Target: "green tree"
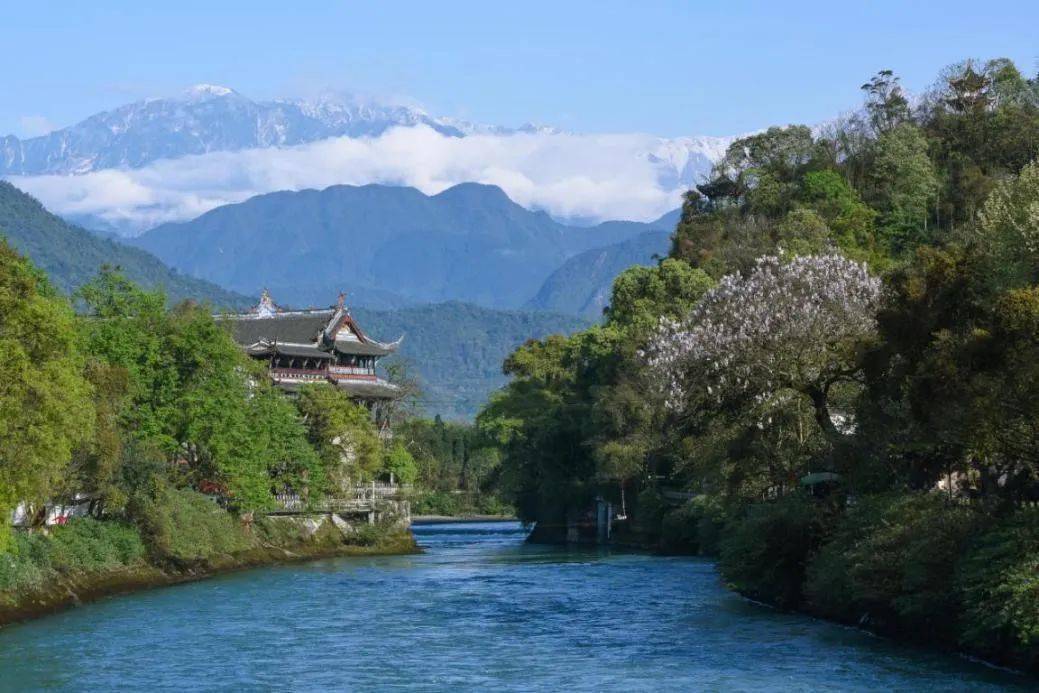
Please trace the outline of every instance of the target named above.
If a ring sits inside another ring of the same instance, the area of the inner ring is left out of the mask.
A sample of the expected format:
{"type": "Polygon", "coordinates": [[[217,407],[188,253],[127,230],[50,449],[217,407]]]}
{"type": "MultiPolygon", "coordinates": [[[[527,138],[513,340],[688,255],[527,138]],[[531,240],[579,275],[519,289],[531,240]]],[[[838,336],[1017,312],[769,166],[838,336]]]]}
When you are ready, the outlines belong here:
{"type": "Polygon", "coordinates": [[[664,260],[656,267],[635,266],[620,274],[614,281],[610,303],[606,311],[607,320],[612,325],[646,335],[655,326],[661,316],[677,317],[693,306],[714,283],[705,272],[691,267],[688,263],[669,258],[664,260]]]}
{"type": "Polygon", "coordinates": [[[362,406],[351,401],[349,397],[339,389],[324,385],[315,385],[304,388],[300,393],[297,404],[308,432],[308,438],[319,456],[328,484],[330,493],[350,491],[356,483],[372,478],[381,469],[383,461],[382,445],[368,411],[362,406]]]}
{"type": "Polygon", "coordinates": [[[92,439],[75,450],[71,467],[64,482],[65,494],[70,496],[77,493],[84,493],[91,499],[89,511],[97,518],[101,518],[108,509],[121,509],[128,497],[123,486],[123,466],[127,459],[126,434],[121,424],[121,415],[125,407],[129,384],[126,370],[93,358],[86,362],[85,376],[92,386],[95,415],[94,435],[92,439]]]}
{"type": "MultiPolygon", "coordinates": [[[[79,292],[91,314],[86,320],[87,340],[91,353],[110,367],[127,375],[126,397],[107,406],[118,407],[121,429],[138,444],[161,450],[179,476],[177,483],[223,490],[240,510],[268,507],[272,502],[271,490],[279,485],[321,493],[326,481],[294,407],[274,390],[206,307],[187,301],[168,311],[163,294],[142,290],[114,271],[105,271],[79,292]]],[[[111,476],[113,456],[106,465],[97,457],[87,467],[111,476]]]]}
{"type": "Polygon", "coordinates": [[[1033,282],[1039,279],[1039,203],[1039,162],[1033,162],[1023,168],[1019,176],[1002,181],[988,198],[980,214],[980,220],[977,233],[972,237],[992,259],[992,268],[996,278],[1011,285],[1027,282],[1033,282]]]}
{"type": "Polygon", "coordinates": [[[67,472],[74,448],[90,441],[95,421],[90,385],[83,374],[84,363],[80,348],[80,334],[71,308],[65,299],[58,296],[38,271],[0,240],[0,355],[0,458],[0,532],[5,529],[11,509],[21,501],[39,503],[47,501],[58,488],[67,472]]]}
{"type": "Polygon", "coordinates": [[[384,466],[385,472],[391,475],[394,481],[403,484],[413,484],[418,476],[418,467],[414,458],[402,443],[397,442],[387,451],[384,466]]]}
{"type": "Polygon", "coordinates": [[[910,120],[910,113],[909,104],[901,87],[899,78],[890,70],[882,70],[860,87],[866,94],[866,110],[872,130],[879,136],[910,120]]]}
{"type": "Polygon", "coordinates": [[[928,154],[928,143],[921,130],[913,124],[904,123],[881,135],[875,143],[875,156],[872,171],[877,206],[881,213],[881,224],[888,242],[894,251],[900,252],[926,241],[930,209],[936,198],[939,187],[937,174],[928,154]]]}

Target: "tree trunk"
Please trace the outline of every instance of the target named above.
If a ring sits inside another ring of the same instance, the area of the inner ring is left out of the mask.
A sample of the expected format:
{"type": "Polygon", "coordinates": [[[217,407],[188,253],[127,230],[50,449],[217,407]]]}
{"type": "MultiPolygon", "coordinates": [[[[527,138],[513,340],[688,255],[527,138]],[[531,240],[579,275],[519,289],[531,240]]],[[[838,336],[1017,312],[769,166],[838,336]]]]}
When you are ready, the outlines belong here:
{"type": "Polygon", "coordinates": [[[811,385],[806,388],[805,393],[810,399],[813,405],[816,420],[828,441],[832,444],[836,444],[844,437],[833,423],[828,406],[828,387],[821,387],[817,385],[811,385]]]}

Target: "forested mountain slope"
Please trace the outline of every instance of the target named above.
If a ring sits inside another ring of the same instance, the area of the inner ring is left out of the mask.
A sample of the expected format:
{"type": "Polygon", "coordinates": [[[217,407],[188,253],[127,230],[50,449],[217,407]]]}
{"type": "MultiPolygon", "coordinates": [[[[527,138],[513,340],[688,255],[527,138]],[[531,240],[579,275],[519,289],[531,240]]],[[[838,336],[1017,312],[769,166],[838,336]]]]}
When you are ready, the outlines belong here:
{"type": "Polygon", "coordinates": [[[623,242],[585,251],[569,259],[547,279],[538,292],[526,307],[533,309],[581,316],[594,321],[600,317],[609,301],[613,282],[620,273],[634,265],[651,265],[656,256],[666,256],[669,247],[671,235],[670,231],[650,231],[623,242]]]}
{"type": "Polygon", "coordinates": [[[378,185],[334,186],[320,191],[280,192],[254,197],[242,203],[217,208],[187,223],[161,225],[133,241],[181,271],[245,293],[257,293],[266,286],[283,302],[299,305],[324,303],[341,290],[349,291],[352,304],[386,308],[412,303],[463,301],[496,308],[519,308],[535,295],[547,277],[569,258],[583,251],[629,239],[668,222],[608,222],[588,228],[562,225],[545,213],[528,210],[511,201],[499,187],[469,183],[458,185],[430,197],[413,188],[378,185]]]}
{"type": "Polygon", "coordinates": [[[407,362],[412,375],[418,377],[423,391],[422,403],[427,414],[440,414],[446,418],[469,418],[482,406],[491,392],[507,382],[501,368],[502,359],[515,348],[529,339],[539,339],[551,334],[570,334],[587,326],[587,322],[579,318],[542,312],[489,309],[456,302],[385,311],[353,308],[352,313],[379,339],[394,339],[403,334],[405,338],[396,359],[407,362]]]}
{"type": "Polygon", "coordinates": [[[120,268],[128,278],[146,287],[163,287],[173,301],[188,298],[209,301],[219,307],[246,305],[250,300],[241,294],[225,290],[207,281],[183,275],[171,269],[150,253],[94,234],[68,223],[49,212],[36,200],[5,181],[0,181],[0,235],[47,273],[53,283],[65,291],[72,291],[93,278],[103,264],[120,268]]]}

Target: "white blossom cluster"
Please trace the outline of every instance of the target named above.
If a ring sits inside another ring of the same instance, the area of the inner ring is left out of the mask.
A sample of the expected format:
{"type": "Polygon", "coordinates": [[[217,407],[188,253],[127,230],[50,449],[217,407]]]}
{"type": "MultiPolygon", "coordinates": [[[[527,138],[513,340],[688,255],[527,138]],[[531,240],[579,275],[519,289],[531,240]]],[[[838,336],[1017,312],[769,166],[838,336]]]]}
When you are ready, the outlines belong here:
{"type": "Polygon", "coordinates": [[[998,186],[988,199],[981,214],[981,226],[991,233],[1002,227],[1019,237],[1028,251],[1034,255],[1039,255],[1039,160],[1026,166],[1017,178],[1005,181],[998,186]]]}
{"type": "Polygon", "coordinates": [[[749,276],[728,275],[697,304],[683,321],[662,319],[653,338],[642,353],[657,385],[661,388],[671,409],[682,410],[700,388],[719,400],[735,392],[761,397],[781,387],[802,389],[846,368],[852,345],[875,331],[875,315],[881,291],[881,282],[870,274],[866,266],[837,255],[798,257],[785,263],[772,255],[760,258],[749,276]]]}

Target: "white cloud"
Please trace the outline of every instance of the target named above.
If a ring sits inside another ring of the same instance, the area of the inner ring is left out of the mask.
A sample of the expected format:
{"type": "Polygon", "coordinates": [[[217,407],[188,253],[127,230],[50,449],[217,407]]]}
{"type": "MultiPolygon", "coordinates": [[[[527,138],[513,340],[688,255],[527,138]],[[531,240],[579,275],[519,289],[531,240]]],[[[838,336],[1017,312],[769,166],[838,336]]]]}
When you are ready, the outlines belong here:
{"type": "Polygon", "coordinates": [[[39,115],[24,115],[19,118],[20,135],[23,137],[34,137],[44,135],[54,131],[57,127],[46,117],[39,115]]]}
{"type": "Polygon", "coordinates": [[[474,135],[461,138],[442,136],[426,126],[393,129],[375,138],[335,138],[295,147],[219,152],[160,161],[134,170],[103,170],[81,175],[16,176],[9,179],[61,215],[95,216],[113,224],[142,230],[160,222],[189,219],[215,207],[271,191],[326,187],[336,184],[386,183],[413,186],[430,195],[465,181],[500,185],[514,201],[528,208],[543,209],[556,216],[601,219],[651,219],[676,207],[691,178],[701,174],[719,146],[715,140],[665,139],[639,134],[595,135],[556,134],[474,135]]]}

